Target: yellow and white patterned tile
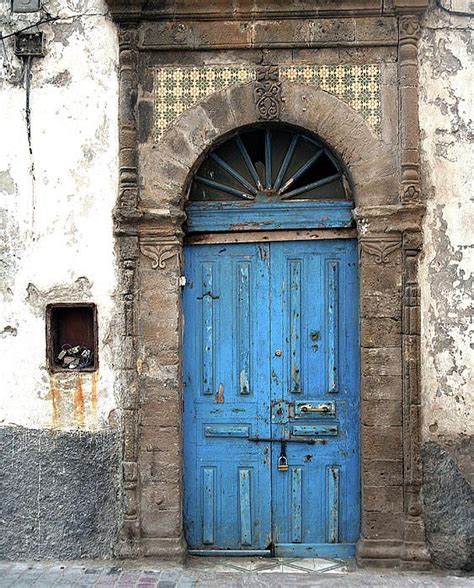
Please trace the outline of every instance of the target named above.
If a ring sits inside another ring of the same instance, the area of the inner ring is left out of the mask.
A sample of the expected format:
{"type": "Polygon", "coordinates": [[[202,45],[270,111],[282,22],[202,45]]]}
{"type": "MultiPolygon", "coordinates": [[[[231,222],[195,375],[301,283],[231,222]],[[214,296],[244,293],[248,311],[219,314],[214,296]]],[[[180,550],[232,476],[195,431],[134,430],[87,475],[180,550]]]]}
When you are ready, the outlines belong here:
{"type": "MultiPolygon", "coordinates": [[[[225,65],[220,66],[168,66],[155,68],[155,136],[157,141],[164,132],[181,113],[218,91],[237,84],[246,83],[256,78],[256,70],[255,66],[239,65],[225,65]]],[[[280,79],[317,86],[343,100],[363,116],[376,132],[380,132],[381,118],[381,68],[378,64],[355,65],[284,65],[279,67],[280,79]]]]}

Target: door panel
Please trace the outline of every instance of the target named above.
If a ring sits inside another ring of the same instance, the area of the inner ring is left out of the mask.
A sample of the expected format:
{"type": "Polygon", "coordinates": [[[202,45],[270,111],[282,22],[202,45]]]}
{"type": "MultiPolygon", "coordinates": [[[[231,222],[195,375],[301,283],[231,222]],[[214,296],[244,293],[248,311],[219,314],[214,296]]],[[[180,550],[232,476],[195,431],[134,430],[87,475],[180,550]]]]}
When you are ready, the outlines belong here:
{"type": "Polygon", "coordinates": [[[264,550],[270,543],[279,555],[351,555],[359,530],[357,259],[356,241],[345,240],[256,244],[191,246],[185,249],[187,286],[184,295],[185,321],[185,521],[188,544],[197,549],[264,550]],[[283,455],[288,460],[287,472],[277,469],[283,455]],[[288,439],[285,444],[269,440],[288,439]],[[258,443],[254,438],[269,439],[258,443]]]}
{"type": "Polygon", "coordinates": [[[269,447],[247,441],[250,436],[270,437],[270,418],[269,375],[262,357],[267,358],[269,351],[269,245],[202,246],[186,248],[185,255],[187,285],[184,292],[185,342],[184,382],[185,488],[185,523],[188,543],[192,548],[263,549],[271,542],[271,508],[269,447]]]}
{"type": "MultiPolygon", "coordinates": [[[[272,403],[283,401],[289,404],[288,418],[272,424],[272,437],[317,439],[325,444],[287,443],[286,450],[289,470],[285,473],[272,466],[273,514],[273,538],[277,553],[297,555],[308,551],[308,546],[326,545],[325,554],[335,553],[330,544],[354,543],[358,537],[359,505],[358,414],[358,366],[357,287],[356,276],[357,258],[355,241],[336,241],[271,243],[271,302],[274,312],[271,328],[272,350],[281,349],[281,354],[272,353],[272,403]]],[[[281,445],[272,444],[272,462],[277,462],[281,452],[281,445]]]]}

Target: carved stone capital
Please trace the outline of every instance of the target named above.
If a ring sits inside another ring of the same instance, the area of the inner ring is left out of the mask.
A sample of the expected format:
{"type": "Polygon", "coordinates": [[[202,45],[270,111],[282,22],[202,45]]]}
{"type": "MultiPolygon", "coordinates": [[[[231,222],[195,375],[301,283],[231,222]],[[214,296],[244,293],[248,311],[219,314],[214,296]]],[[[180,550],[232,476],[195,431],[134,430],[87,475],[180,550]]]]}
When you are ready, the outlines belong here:
{"type": "Polygon", "coordinates": [[[394,7],[396,12],[400,14],[419,14],[423,12],[429,5],[429,0],[394,0],[394,7]]]}
{"type": "Polygon", "coordinates": [[[277,120],[280,118],[281,106],[281,83],[279,80],[279,71],[278,66],[272,66],[271,65],[257,68],[254,92],[255,105],[259,120],[277,120]]]}
{"type": "Polygon", "coordinates": [[[390,237],[390,233],[400,233],[406,231],[419,231],[425,211],[425,206],[421,204],[415,204],[409,205],[405,204],[403,205],[396,205],[368,207],[358,207],[353,210],[353,216],[359,227],[359,232],[362,236],[366,235],[370,237],[372,233],[379,232],[385,233],[387,237],[390,237]]]}

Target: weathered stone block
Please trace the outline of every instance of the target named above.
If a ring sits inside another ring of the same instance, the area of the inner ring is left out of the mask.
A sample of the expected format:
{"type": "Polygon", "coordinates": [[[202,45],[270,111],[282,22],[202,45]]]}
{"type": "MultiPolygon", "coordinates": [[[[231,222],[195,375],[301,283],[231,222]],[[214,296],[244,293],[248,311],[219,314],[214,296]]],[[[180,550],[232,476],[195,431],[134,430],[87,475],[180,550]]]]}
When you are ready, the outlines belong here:
{"type": "Polygon", "coordinates": [[[363,517],[362,530],[362,534],[365,538],[376,539],[388,539],[397,540],[402,538],[403,532],[403,517],[397,513],[375,512],[365,512],[363,517]]]}
{"type": "Polygon", "coordinates": [[[402,372],[401,367],[401,352],[400,348],[366,348],[361,350],[362,372],[363,376],[374,376],[378,375],[387,376],[401,376],[402,372]]]}
{"type": "Polygon", "coordinates": [[[361,321],[361,346],[373,348],[382,346],[385,347],[400,347],[401,343],[401,321],[392,318],[380,317],[375,318],[363,318],[361,321]]]}
{"type": "Polygon", "coordinates": [[[361,407],[361,421],[363,425],[372,426],[379,426],[383,427],[390,426],[401,426],[402,422],[402,406],[401,397],[397,400],[373,400],[369,402],[363,401],[361,407]]]}
{"type": "Polygon", "coordinates": [[[355,35],[356,41],[361,42],[369,41],[372,43],[376,42],[390,44],[390,43],[395,44],[398,42],[398,23],[396,18],[392,17],[386,17],[382,18],[359,18],[355,19],[355,35]]]}
{"type": "Polygon", "coordinates": [[[383,293],[369,293],[363,292],[361,299],[361,316],[365,318],[369,317],[392,318],[398,320],[401,318],[401,301],[399,296],[395,294],[383,293]]]}
{"type": "Polygon", "coordinates": [[[397,460],[402,459],[402,428],[397,426],[389,427],[370,427],[362,425],[361,429],[362,437],[362,453],[365,459],[372,460],[397,460]]]}
{"type": "Polygon", "coordinates": [[[366,512],[384,512],[396,514],[399,514],[403,512],[403,489],[401,486],[397,486],[379,487],[381,486],[371,487],[365,486],[363,490],[364,499],[363,500],[364,508],[366,512]]]}
{"type": "Polygon", "coordinates": [[[402,484],[403,476],[403,462],[400,460],[389,460],[383,459],[379,460],[367,459],[364,455],[362,464],[363,478],[363,486],[376,486],[380,487],[385,486],[396,486],[402,484]]]}
{"type": "Polygon", "coordinates": [[[376,400],[396,400],[402,398],[402,380],[400,376],[391,376],[375,375],[365,376],[363,375],[361,379],[362,399],[370,402],[376,400]]]}
{"type": "Polygon", "coordinates": [[[145,537],[180,537],[182,526],[182,520],[181,509],[165,510],[159,509],[154,502],[152,497],[142,495],[142,510],[150,515],[142,518],[142,532],[145,537]]]}

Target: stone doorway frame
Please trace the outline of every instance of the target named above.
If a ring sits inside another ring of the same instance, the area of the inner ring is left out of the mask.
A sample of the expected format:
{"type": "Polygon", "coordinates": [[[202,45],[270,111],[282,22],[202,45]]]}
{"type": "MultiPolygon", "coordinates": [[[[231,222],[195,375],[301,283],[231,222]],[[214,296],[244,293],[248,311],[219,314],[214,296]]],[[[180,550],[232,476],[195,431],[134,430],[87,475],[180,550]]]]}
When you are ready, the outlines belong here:
{"type": "MultiPolygon", "coordinates": [[[[400,18],[399,79],[401,115],[399,152],[388,149],[363,118],[341,100],[317,88],[273,79],[279,87],[276,120],[307,130],[322,138],[344,161],[353,183],[360,261],[361,468],[362,492],[361,535],[356,553],[361,564],[390,565],[421,569],[429,566],[421,508],[419,340],[420,322],[417,265],[422,243],[421,229],[424,207],[420,199],[418,156],[416,42],[419,31],[418,17],[400,18]]],[[[140,116],[138,73],[137,28],[123,25],[120,31],[120,166],[119,199],[114,213],[121,300],[119,353],[121,373],[119,384],[123,441],[123,521],[117,553],[124,558],[140,555],[183,558],[186,552],[182,524],[182,420],[181,359],[182,316],[180,286],[185,196],[193,173],[211,147],[237,129],[266,120],[256,101],[256,82],[234,86],[214,94],[182,114],[156,144],[139,144],[140,116]]],[[[271,66],[260,74],[272,78],[271,66]]]]}

